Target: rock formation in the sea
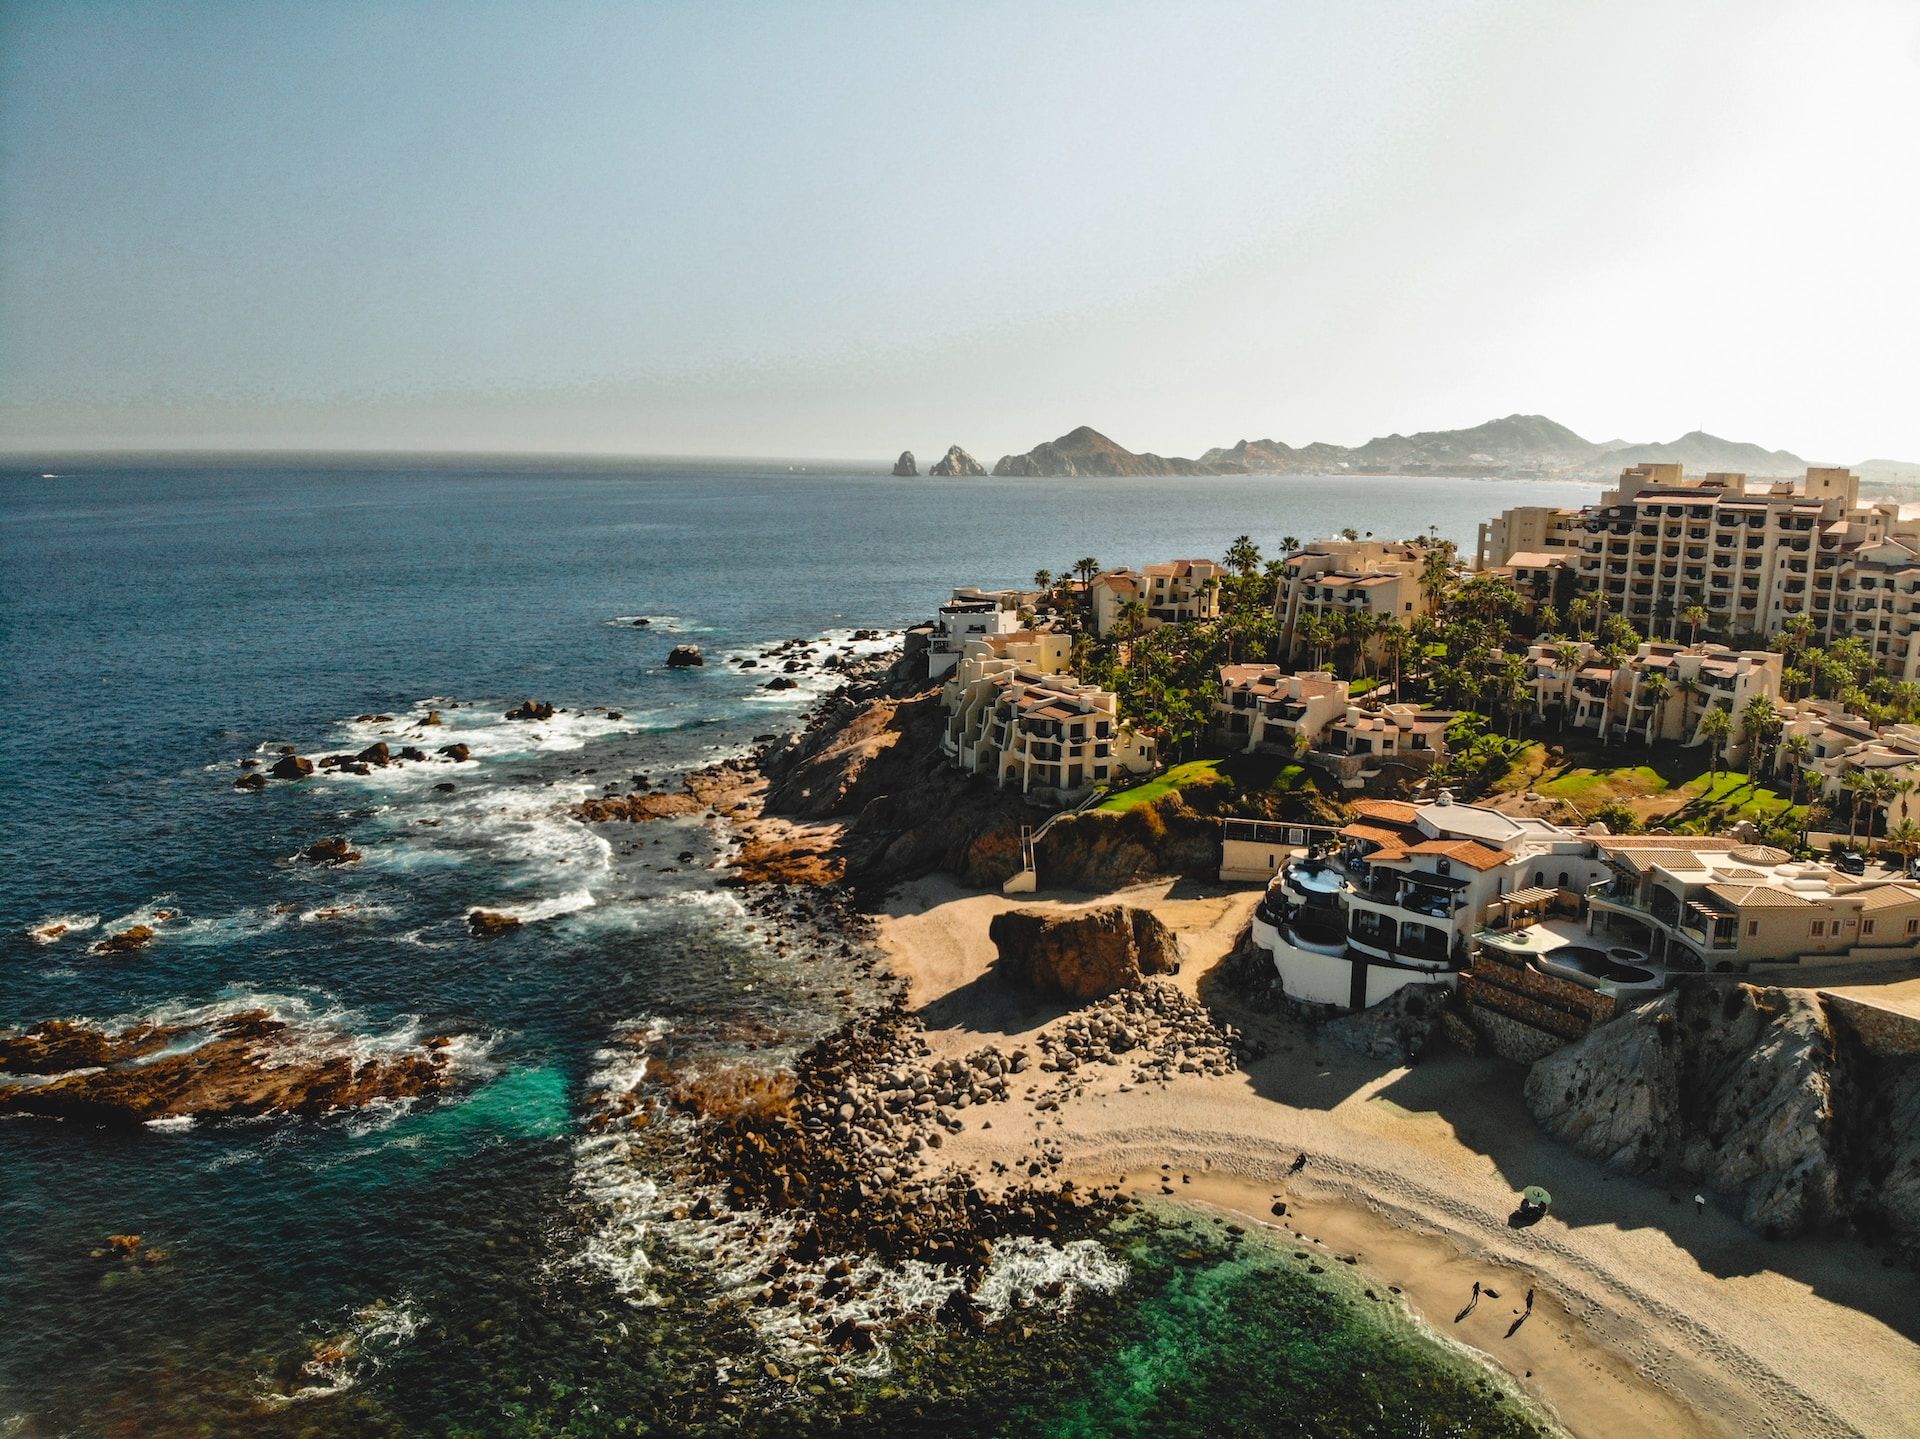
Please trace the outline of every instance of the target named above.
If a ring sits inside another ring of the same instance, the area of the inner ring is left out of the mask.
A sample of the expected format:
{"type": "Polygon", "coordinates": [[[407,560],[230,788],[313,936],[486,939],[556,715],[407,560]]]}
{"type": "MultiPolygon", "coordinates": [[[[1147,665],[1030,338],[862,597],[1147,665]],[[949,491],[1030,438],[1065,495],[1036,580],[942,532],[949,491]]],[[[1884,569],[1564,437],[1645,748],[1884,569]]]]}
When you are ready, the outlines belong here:
{"type": "Polygon", "coordinates": [[[696,814],[707,808],[703,802],[691,794],[664,792],[590,797],[576,804],[569,813],[584,822],[637,822],[696,814]]]}
{"type": "Polygon", "coordinates": [[[544,721],[552,718],[555,713],[555,706],[550,703],[537,701],[529,698],[524,700],[519,706],[506,712],[504,716],[507,720],[522,721],[544,721]]]}
{"type": "Polygon", "coordinates": [[[1920,1020],[1813,991],[1691,980],[1534,1064],[1525,1083],[1526,1102],[1543,1127],[1584,1154],[1631,1173],[1667,1167],[1685,1173],[1717,1191],[1740,1196],[1745,1222],[1764,1233],[1786,1235],[1846,1222],[1920,1246],[1920,1020]]]}
{"type": "Polygon", "coordinates": [[[123,930],[113,933],[98,941],[92,947],[92,952],[107,954],[132,952],[146,948],[151,942],[156,932],[152,925],[137,923],[123,930]]]}
{"type": "Polygon", "coordinates": [[[1179,971],[1178,938],[1151,911],[1114,904],[1074,910],[1013,909],[994,916],[988,932],[999,953],[995,972],[1010,982],[1044,993],[1080,1000],[1097,999],[1121,989],[1137,988],[1147,976],[1179,971]]]}
{"type": "Polygon", "coordinates": [[[705,658],[699,646],[694,644],[681,644],[674,647],[669,654],[666,661],[668,667],[680,668],[705,666],[705,658]]]}
{"type": "Polygon", "coordinates": [[[234,789],[245,791],[255,791],[265,789],[268,782],[265,776],[257,771],[250,771],[240,776],[234,783],[234,789]]]}
{"type": "Polygon", "coordinates": [[[464,762],[470,758],[471,753],[468,744],[456,742],[439,747],[436,753],[454,762],[464,762]]]}
{"type": "Polygon", "coordinates": [[[476,908],[468,913],[467,922],[470,931],[475,937],[488,938],[520,928],[523,922],[516,916],[476,908]]]}
{"type": "Polygon", "coordinates": [[[893,466],[892,473],[893,477],[915,477],[918,473],[915,458],[911,449],[902,452],[899,458],[893,466]]]}
{"type": "Polygon", "coordinates": [[[929,475],[936,477],[984,477],[989,472],[967,452],[957,445],[952,445],[941,460],[937,461],[929,470],[929,475]]]}
{"type": "Polygon", "coordinates": [[[275,778],[290,780],[300,779],[311,775],[314,770],[314,764],[312,760],[296,754],[289,753],[284,755],[271,766],[268,772],[275,778]]]}
{"type": "Polygon", "coordinates": [[[1044,443],[1023,455],[1004,455],[991,471],[995,476],[1038,477],[1192,476],[1219,473],[1215,466],[1202,461],[1131,452],[1088,426],[1081,426],[1053,441],[1044,443]]]}
{"type": "Polygon", "coordinates": [[[118,1031],[58,1019],[0,1035],[0,1113],[30,1114],[99,1123],[135,1123],[179,1117],[228,1118],[275,1114],[316,1115],[435,1092],[451,1079],[450,1037],[439,1036],[382,1054],[369,1054],[354,1036],[328,1029],[289,1024],[258,1008],[189,1021],[139,1024],[118,1031]]]}
{"type": "Polygon", "coordinates": [[[316,865],[331,867],[350,865],[358,862],[362,857],[361,853],[352,849],[344,837],[331,837],[313,842],[301,852],[300,859],[316,865]]]}

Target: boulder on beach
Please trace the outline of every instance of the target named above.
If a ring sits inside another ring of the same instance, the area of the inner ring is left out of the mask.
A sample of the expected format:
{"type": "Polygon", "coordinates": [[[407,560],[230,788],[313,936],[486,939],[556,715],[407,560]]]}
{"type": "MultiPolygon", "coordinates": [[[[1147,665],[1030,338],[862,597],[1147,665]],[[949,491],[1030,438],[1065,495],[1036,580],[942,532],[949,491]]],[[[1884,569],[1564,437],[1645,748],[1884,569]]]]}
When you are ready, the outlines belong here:
{"type": "Polygon", "coordinates": [[[530,698],[522,701],[519,706],[506,712],[504,717],[509,720],[520,721],[543,721],[552,718],[555,713],[555,708],[551,703],[536,701],[530,698]]]}
{"type": "Polygon", "coordinates": [[[996,971],[1011,982],[1042,992],[1077,999],[1096,999],[1122,989],[1138,987],[1147,975],[1177,973],[1179,966],[1178,938],[1151,911],[1110,903],[1077,910],[1012,909],[993,918],[988,933],[998,952],[996,971]]]}
{"type": "Polygon", "coordinates": [[[918,473],[915,458],[911,450],[907,450],[902,452],[892,469],[892,475],[896,477],[915,477],[918,473]]]}
{"type": "Polygon", "coordinates": [[[704,666],[705,662],[704,656],[698,645],[690,644],[682,644],[674,647],[667,657],[666,663],[668,667],[682,668],[704,666]]]}
{"type": "Polygon", "coordinates": [[[476,937],[492,937],[519,928],[522,922],[517,916],[476,909],[468,913],[467,920],[470,932],[476,937]]]}
{"type": "Polygon", "coordinates": [[[285,754],[270,767],[269,772],[275,778],[290,780],[299,779],[312,775],[314,768],[313,761],[297,754],[285,754]]]}

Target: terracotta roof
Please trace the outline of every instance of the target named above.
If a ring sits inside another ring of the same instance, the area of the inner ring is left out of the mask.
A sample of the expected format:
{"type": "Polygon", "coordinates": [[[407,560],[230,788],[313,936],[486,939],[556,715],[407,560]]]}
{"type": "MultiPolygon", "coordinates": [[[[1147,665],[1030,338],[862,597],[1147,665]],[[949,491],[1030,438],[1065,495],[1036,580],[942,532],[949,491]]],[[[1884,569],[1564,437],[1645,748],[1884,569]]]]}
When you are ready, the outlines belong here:
{"type": "Polygon", "coordinates": [[[1860,908],[1870,910],[1897,907],[1913,904],[1920,904],[1920,890],[1899,884],[1877,884],[1860,895],[1860,908]]]}
{"type": "Polygon", "coordinates": [[[1477,841],[1461,839],[1445,840],[1434,839],[1425,841],[1410,847],[1408,851],[1409,855],[1432,855],[1457,860],[1481,872],[1497,868],[1511,860],[1513,856],[1509,851],[1488,846],[1477,841]]]}
{"type": "Polygon", "coordinates": [[[1706,886],[1706,892],[1738,908],[1787,908],[1810,907],[1811,900],[1783,889],[1764,886],[1726,883],[1713,883],[1706,886]]]}
{"type": "Polygon", "coordinates": [[[1382,845],[1401,846],[1410,836],[1410,831],[1402,828],[1361,822],[1348,825],[1337,831],[1342,837],[1369,840],[1382,845]]]}
{"type": "Polygon", "coordinates": [[[1351,808],[1355,814],[1365,818],[1384,820],[1400,824],[1410,824],[1418,817],[1419,807],[1412,803],[1403,801],[1372,799],[1359,799],[1352,802],[1351,808]]]}

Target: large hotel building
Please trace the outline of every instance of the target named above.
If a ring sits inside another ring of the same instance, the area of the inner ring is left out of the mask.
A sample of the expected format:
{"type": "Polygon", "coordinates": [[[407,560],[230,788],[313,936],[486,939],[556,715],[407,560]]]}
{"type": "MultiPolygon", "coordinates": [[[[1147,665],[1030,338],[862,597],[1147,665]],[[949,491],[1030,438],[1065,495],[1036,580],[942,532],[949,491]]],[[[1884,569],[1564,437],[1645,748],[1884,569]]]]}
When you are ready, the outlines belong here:
{"type": "Polygon", "coordinates": [[[1516,551],[1566,556],[1579,594],[1598,596],[1606,614],[1622,616],[1654,637],[1671,637],[1686,627],[1679,616],[1696,604],[1707,610],[1707,631],[1739,640],[1773,635],[1792,615],[1809,615],[1817,643],[1852,635],[1867,645],[1887,672],[1899,679],[1920,678],[1920,648],[1911,639],[1920,618],[1920,519],[1902,517],[1894,500],[1859,503],[1859,479],[1844,468],[1811,468],[1802,480],[1754,481],[1732,472],[1689,479],[1678,464],[1650,464],[1628,468],[1598,504],[1578,511],[1535,506],[1510,510],[1482,527],[1478,562],[1488,568],[1508,564],[1516,551]]]}

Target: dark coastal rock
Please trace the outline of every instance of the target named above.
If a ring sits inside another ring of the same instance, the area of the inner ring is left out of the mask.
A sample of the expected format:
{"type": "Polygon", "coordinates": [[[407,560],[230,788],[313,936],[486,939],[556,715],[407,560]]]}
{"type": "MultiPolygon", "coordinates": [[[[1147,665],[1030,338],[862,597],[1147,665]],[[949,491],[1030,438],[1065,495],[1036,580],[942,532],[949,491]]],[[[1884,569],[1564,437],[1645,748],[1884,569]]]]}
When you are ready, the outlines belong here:
{"type": "MultiPolygon", "coordinates": [[[[1351,1050],[1369,1057],[1405,1064],[1421,1056],[1446,1006],[1452,991],[1443,985],[1414,984],[1404,986],[1392,995],[1366,1009],[1330,1020],[1320,1032],[1351,1050]]],[[[1270,970],[1270,957],[1262,967],[1270,970]]]]}
{"type": "Polygon", "coordinates": [[[518,721],[543,721],[552,718],[556,711],[553,704],[526,699],[517,707],[506,712],[504,717],[509,720],[518,721]]]}
{"type": "Polygon", "coordinates": [[[145,948],[150,944],[156,933],[153,927],[146,924],[135,924],[124,930],[111,934],[95,943],[91,948],[92,952],[105,954],[134,952],[145,948]]]}
{"type": "Polygon", "coordinates": [[[679,668],[705,666],[705,657],[697,644],[681,644],[674,647],[667,657],[666,663],[668,667],[679,668]]]}
{"type": "Polygon", "coordinates": [[[457,742],[442,746],[435,752],[455,762],[464,762],[470,758],[470,748],[464,743],[457,742]]]}
{"type": "Polygon", "coordinates": [[[938,477],[984,477],[988,473],[980,463],[958,445],[950,447],[943,458],[930,467],[928,475],[938,477]]]}
{"type": "Polygon", "coordinates": [[[633,793],[591,797],[576,804],[569,812],[574,818],[591,823],[614,822],[640,822],[696,814],[706,807],[703,801],[688,793],[633,793]]]}
{"type": "Polygon", "coordinates": [[[444,724],[439,709],[430,709],[420,723],[422,727],[437,727],[444,724]]]}
{"type": "Polygon", "coordinates": [[[300,858],[309,863],[324,866],[335,867],[357,863],[362,857],[361,853],[351,849],[346,838],[334,837],[316,841],[301,852],[300,858]]]}
{"type": "Polygon", "coordinates": [[[426,752],[417,746],[405,746],[399,751],[398,758],[403,761],[414,762],[422,762],[428,759],[426,752]]]}
{"type": "Polygon", "coordinates": [[[466,918],[471,935],[483,938],[493,937],[521,927],[522,921],[515,916],[478,909],[473,909],[466,918]]]}
{"type": "Polygon", "coordinates": [[[995,916],[988,932],[998,951],[997,973],[1011,982],[1046,993],[1082,1000],[1099,998],[1121,989],[1137,988],[1147,976],[1179,971],[1178,939],[1152,912],[1120,905],[1103,905],[1072,911],[1014,909],[995,916]]]}
{"type": "Polygon", "coordinates": [[[790,690],[797,687],[797,681],[785,675],[776,675],[761,687],[768,690],[790,690]]]}
{"type": "Polygon", "coordinates": [[[632,620],[632,627],[637,627],[646,628],[651,626],[651,620],[646,617],[640,617],[632,620]]]}
{"type": "Polygon", "coordinates": [[[391,753],[389,747],[383,740],[366,748],[353,757],[356,762],[372,766],[387,767],[391,762],[391,753]]]}
{"type": "Polygon", "coordinates": [[[239,777],[234,784],[234,789],[246,791],[255,791],[265,789],[268,783],[266,777],[257,771],[251,771],[239,777]]]}
{"type": "Polygon", "coordinates": [[[297,754],[286,754],[276,761],[268,771],[274,778],[289,780],[301,779],[311,775],[315,769],[313,761],[297,754]]]}
{"type": "Polygon", "coordinates": [[[0,1111],[102,1123],[135,1123],[188,1116],[218,1118],[282,1114],[315,1115],[434,1092],[449,1080],[452,1068],[446,1035],[385,1055],[365,1056],[349,1037],[336,1031],[291,1026],[262,1010],[251,1008],[191,1023],[135,1025],[118,1031],[58,1019],[0,1036],[0,1111]],[[44,1082],[22,1085],[4,1081],[26,1075],[44,1077],[44,1082]]]}
{"type": "Polygon", "coordinates": [[[909,449],[902,452],[899,458],[894,465],[891,473],[895,477],[913,477],[918,475],[914,454],[909,449]]]}

